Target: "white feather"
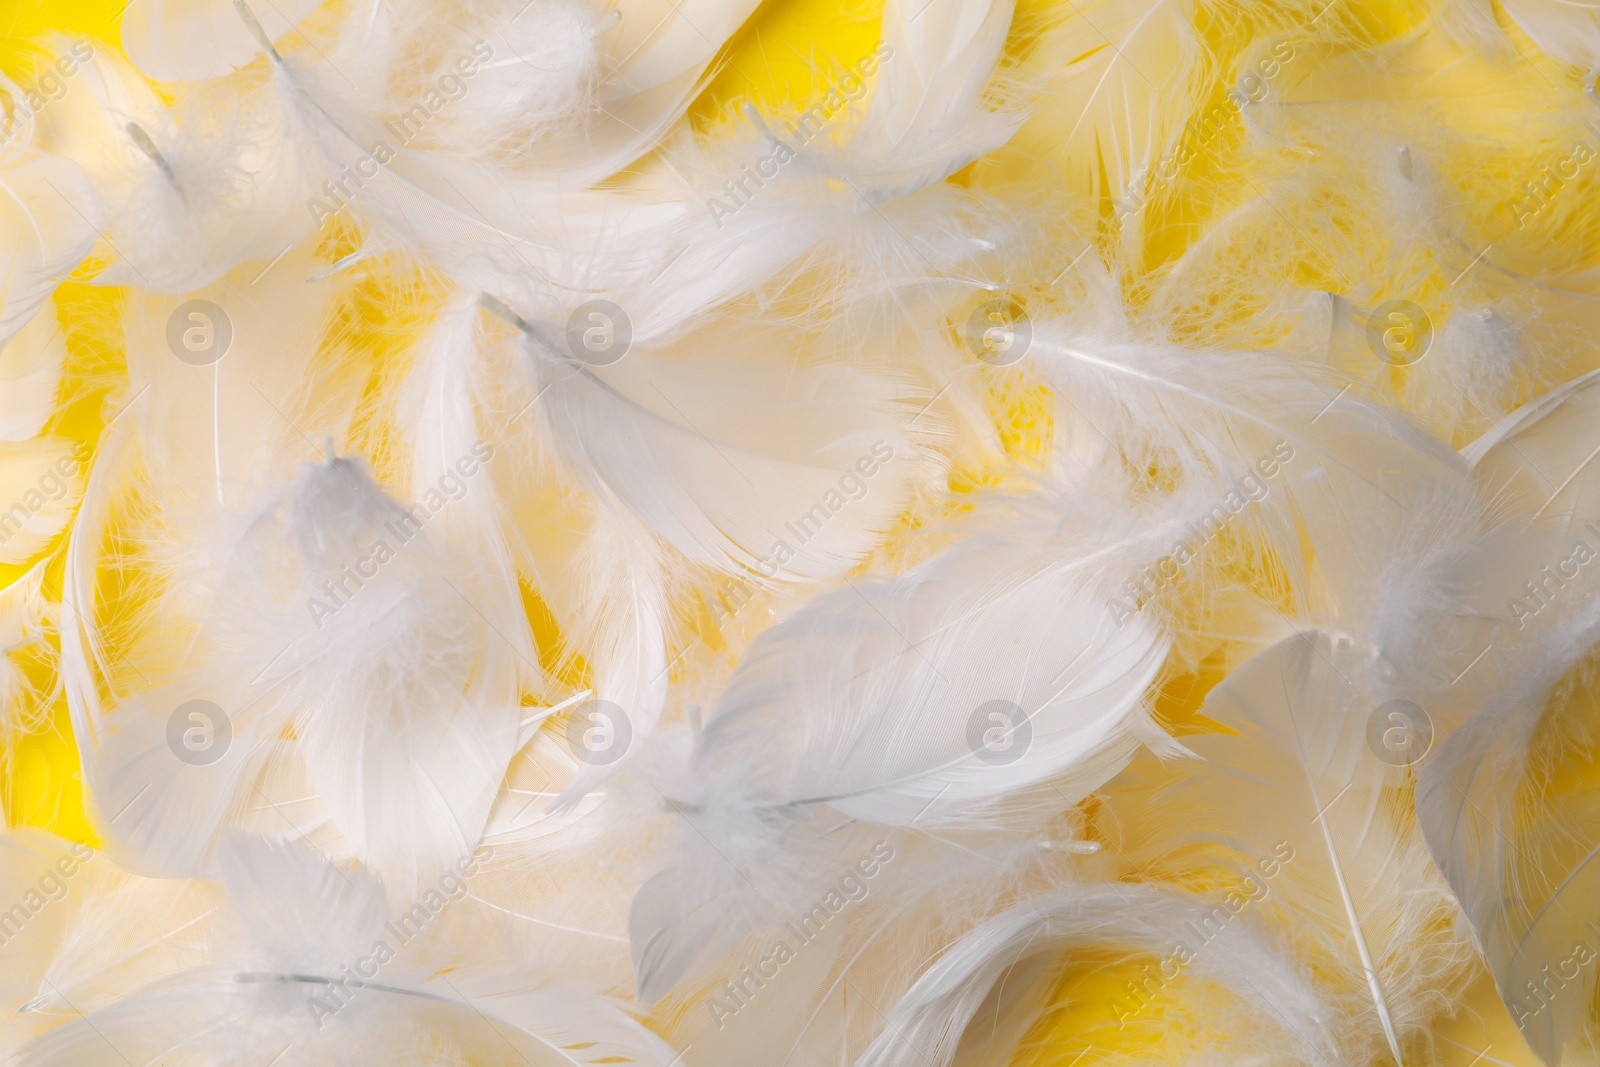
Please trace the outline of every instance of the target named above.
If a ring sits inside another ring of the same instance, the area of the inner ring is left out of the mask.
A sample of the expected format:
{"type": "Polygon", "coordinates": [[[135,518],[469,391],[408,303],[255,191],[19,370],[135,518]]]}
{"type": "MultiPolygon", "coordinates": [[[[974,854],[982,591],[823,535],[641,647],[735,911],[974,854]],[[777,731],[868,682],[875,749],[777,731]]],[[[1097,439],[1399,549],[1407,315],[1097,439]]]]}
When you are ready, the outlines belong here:
{"type": "MultiPolygon", "coordinates": [[[[1064,888],[1025,901],[985,922],[954,943],[886,1015],[877,1040],[856,1062],[856,1067],[977,1066],[1007,1056],[1042,1010],[1039,986],[1073,950],[1121,951],[1134,955],[1165,955],[1193,938],[1193,925],[1210,917],[1211,909],[1202,898],[1149,885],[1103,884],[1064,888]],[[974,1024],[990,1031],[986,1034],[968,1032],[974,1024]]],[[[1339,1063],[1335,1036],[1328,1026],[1326,1005],[1301,973],[1268,942],[1241,924],[1227,929],[1193,955],[1192,977],[1229,988],[1274,1032],[1276,1052],[1294,1057],[1291,1062],[1339,1063]]]]}
{"type": "Polygon", "coordinates": [[[750,647],[694,748],[689,791],[671,800],[690,827],[684,842],[696,851],[715,850],[723,859],[669,868],[641,888],[630,925],[641,999],[653,1002],[708,948],[739,934],[769,904],[737,883],[718,885],[725,870],[785,868],[798,884],[840,864],[826,859],[847,842],[820,829],[822,818],[930,830],[1004,824],[1027,811],[1006,809],[1008,799],[1049,781],[1048,807],[1078,800],[1111,776],[1132,754],[1138,739],[1160,734],[1144,726],[1142,696],[1165,658],[1169,642],[1146,617],[1116,626],[1090,562],[1053,562],[1025,551],[968,548],[951,552],[894,581],[858,584],[819,597],[791,619],[763,633],[750,647]],[[697,919],[693,913],[707,900],[717,900],[716,916],[697,919]]]}
{"type": "MultiPolygon", "coordinates": [[[[222,77],[253,62],[264,50],[241,21],[232,0],[143,0],[132,6],[120,17],[122,49],[145,76],[159,82],[180,82],[222,77]]],[[[294,31],[295,25],[319,9],[323,0],[276,0],[262,5],[261,21],[273,41],[294,31]]]]}
{"type": "Polygon", "coordinates": [[[314,218],[305,203],[312,190],[302,174],[303,161],[274,102],[259,95],[220,95],[210,86],[178,86],[170,106],[117,54],[86,41],[56,38],[53,50],[79,61],[72,91],[41,112],[38,120],[40,144],[72,159],[84,168],[105,204],[107,265],[95,279],[101,284],[129,285],[158,292],[187,293],[212,284],[242,261],[269,261],[304,241],[314,230],[314,218]]]}
{"type": "Polygon", "coordinates": [[[1328,382],[1311,368],[1267,353],[1186,350],[1177,346],[1078,334],[1061,320],[1033,321],[1030,354],[1057,389],[1061,421],[1083,422],[1116,448],[1101,463],[1135,474],[1157,468],[1192,500],[1212,500],[1212,515],[1238,515],[1263,535],[1279,563],[1287,568],[1300,598],[1357,616],[1369,607],[1378,590],[1376,580],[1418,502],[1461,495],[1468,487],[1464,465],[1454,451],[1393,412],[1328,382]],[[1262,488],[1260,497],[1240,491],[1249,478],[1262,488]]]}
{"type": "Polygon", "coordinates": [[[1441,704],[1473,713],[1423,769],[1417,791],[1417,814],[1433,857],[1455,891],[1502,999],[1528,1044],[1548,1064],[1562,1063],[1564,1048],[1588,1022],[1596,969],[1585,964],[1568,974],[1574,952],[1600,950],[1593,932],[1600,838],[1592,797],[1561,782],[1593,755],[1593,649],[1600,638],[1600,603],[1575,560],[1584,549],[1592,560],[1600,541],[1590,530],[1600,485],[1590,471],[1600,443],[1595,433],[1596,376],[1591,372],[1514,411],[1465,452],[1475,460],[1473,472],[1501,523],[1492,536],[1456,556],[1445,577],[1477,606],[1483,625],[1471,633],[1486,644],[1445,646],[1457,659],[1469,656],[1470,688],[1438,685],[1441,704]]]}
{"type": "MultiPolygon", "coordinates": [[[[1184,740],[1199,760],[1120,784],[1134,800],[1116,808],[1125,833],[1119,853],[1148,874],[1178,881],[1216,879],[1231,887],[1227,919],[1248,907],[1279,928],[1327,984],[1325,993],[1343,1020],[1336,1028],[1351,1060],[1364,1062],[1386,1048],[1399,1064],[1409,1062],[1404,1050],[1443,1002],[1433,1001],[1462,980],[1458,955],[1445,933],[1451,906],[1447,891],[1432,870],[1420,836],[1392,792],[1405,783],[1405,770],[1381,743],[1396,726],[1385,717],[1375,741],[1368,725],[1390,694],[1377,680],[1376,660],[1351,641],[1314,631],[1285,638],[1232,672],[1208,694],[1200,713],[1222,729],[1184,740]]],[[[1414,714],[1398,728],[1422,732],[1421,716],[1414,714]]],[[[1421,756],[1421,747],[1401,753],[1421,756]]]]}
{"type": "MultiPolygon", "coordinates": [[[[309,1067],[369,1060],[408,1065],[468,1062],[546,1067],[617,1063],[668,1067],[673,1051],[611,1003],[516,980],[492,969],[453,966],[448,950],[398,923],[385,923],[386,915],[405,911],[366,870],[332,865],[304,846],[284,847],[236,838],[222,852],[222,867],[230,899],[227,925],[220,929],[204,964],[152,983],[43,1036],[22,1049],[14,1062],[32,1067],[101,1064],[108,1052],[132,1060],[187,1064],[242,1064],[266,1057],[289,1067],[309,1067]]],[[[437,912],[450,890],[429,889],[433,896],[415,898],[437,912]]]]}
{"type": "MultiPolygon", "coordinates": [[[[0,152],[0,234],[6,235],[0,245],[0,345],[8,344],[37,314],[53,290],[92,251],[103,211],[86,174],[74,161],[26,147],[27,142],[19,138],[0,152]]],[[[23,95],[9,80],[0,81],[0,89],[18,100],[23,95]]]]}

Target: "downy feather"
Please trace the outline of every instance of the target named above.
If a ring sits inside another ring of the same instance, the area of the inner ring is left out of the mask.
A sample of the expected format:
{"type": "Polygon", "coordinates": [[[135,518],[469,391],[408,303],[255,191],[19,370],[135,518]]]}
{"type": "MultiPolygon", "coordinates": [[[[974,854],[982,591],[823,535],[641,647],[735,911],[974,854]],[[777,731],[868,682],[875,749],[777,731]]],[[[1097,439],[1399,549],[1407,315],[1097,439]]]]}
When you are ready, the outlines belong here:
{"type": "MultiPolygon", "coordinates": [[[[218,95],[212,87],[178,86],[170,106],[120,56],[102,46],[94,49],[75,74],[76,88],[39,115],[40,144],[81,164],[105,204],[104,254],[110,261],[95,278],[98,284],[135,286],[156,292],[185,293],[210,285],[243,261],[269,261],[304,241],[314,230],[314,218],[305,205],[311,188],[281,111],[261,96],[218,95]]],[[[90,44],[58,37],[52,44],[57,54],[79,56],[90,44]]]]}

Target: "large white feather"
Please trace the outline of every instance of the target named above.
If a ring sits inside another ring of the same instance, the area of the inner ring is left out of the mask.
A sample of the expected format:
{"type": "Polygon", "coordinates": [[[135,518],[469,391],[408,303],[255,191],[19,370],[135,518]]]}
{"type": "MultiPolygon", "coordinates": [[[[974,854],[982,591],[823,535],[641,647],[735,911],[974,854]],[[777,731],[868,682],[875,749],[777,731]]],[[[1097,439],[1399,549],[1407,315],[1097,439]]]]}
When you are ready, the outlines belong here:
{"type": "Polygon", "coordinates": [[[1222,729],[1184,740],[1199,760],[1122,784],[1133,802],[1117,812],[1127,831],[1120,852],[1146,873],[1182,881],[1216,879],[1229,888],[1226,922],[1248,908],[1275,921],[1328,985],[1328,995],[1346,1021],[1337,1028],[1351,1056],[1363,1061],[1385,1049],[1400,1063],[1409,1062],[1404,1051],[1439,1006],[1429,1000],[1460,979],[1458,954],[1444,933],[1452,907],[1404,804],[1405,758],[1426,750],[1382,743],[1398,729],[1419,733],[1426,728],[1417,712],[1392,723],[1384,710],[1389,695],[1378,681],[1375,658],[1348,639],[1311,631],[1284,639],[1237,668],[1209,693],[1200,713],[1222,729]]]}
{"type": "Polygon", "coordinates": [[[222,867],[229,893],[228,925],[219,930],[204,964],[149,985],[42,1036],[22,1050],[15,1062],[32,1066],[103,1064],[107,1056],[192,1065],[252,1062],[264,1056],[286,1065],[329,1065],[373,1060],[404,1065],[461,1062],[549,1067],[611,1063],[667,1067],[673,1051],[611,1003],[516,980],[492,969],[454,966],[447,950],[400,920],[384,921],[414,905],[436,914],[461,887],[459,877],[405,900],[394,899],[363,868],[332,865],[304,845],[287,847],[236,838],[223,850],[222,867]]]}
{"type": "Polygon", "coordinates": [[[1417,813],[1432,854],[1460,900],[1502,998],[1530,1047],[1547,1063],[1561,1063],[1564,1048],[1590,1018],[1596,968],[1572,956],[1600,951],[1595,933],[1600,821],[1592,791],[1571,776],[1594,757],[1593,649],[1600,638],[1597,599],[1580,560],[1596,558],[1600,537],[1592,532],[1600,488],[1591,471],[1600,443],[1595,431],[1596,376],[1590,373],[1528,403],[1466,450],[1484,492],[1496,505],[1501,525],[1485,542],[1459,554],[1445,574],[1475,608],[1482,625],[1472,632],[1483,646],[1459,645],[1449,650],[1460,659],[1475,655],[1461,672],[1471,687],[1439,686],[1441,703],[1475,712],[1422,770],[1417,795],[1417,813]]]}
{"type": "Polygon", "coordinates": [[[653,1002],[708,947],[706,938],[737,936],[769,904],[724,876],[727,869],[788,869],[797,885],[840,863],[826,860],[847,841],[820,828],[823,822],[851,821],[906,828],[1005,824],[1007,798],[1049,781],[1049,804],[1074,803],[1105,780],[1130,757],[1138,740],[1163,736],[1146,725],[1141,698],[1165,658],[1169,640],[1145,617],[1117,626],[1090,563],[1053,562],[1027,551],[965,547],[892,581],[854,584],[821,597],[753,642],[695,746],[688,792],[671,799],[690,827],[684,843],[705,856],[698,862],[668,868],[641,888],[630,925],[641,998],[653,1002]]]}

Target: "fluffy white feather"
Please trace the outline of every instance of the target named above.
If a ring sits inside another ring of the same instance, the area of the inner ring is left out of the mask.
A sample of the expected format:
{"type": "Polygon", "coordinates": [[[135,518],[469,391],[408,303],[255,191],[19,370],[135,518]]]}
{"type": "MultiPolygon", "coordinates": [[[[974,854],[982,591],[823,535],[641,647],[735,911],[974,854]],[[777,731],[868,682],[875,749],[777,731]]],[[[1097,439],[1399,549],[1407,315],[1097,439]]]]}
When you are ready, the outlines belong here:
{"type": "Polygon", "coordinates": [[[109,264],[95,277],[98,284],[135,286],[157,292],[186,293],[212,284],[242,261],[269,261],[307,239],[316,222],[305,201],[313,191],[302,172],[304,160],[291,140],[283,115],[268,98],[220,95],[210,86],[177,86],[170,105],[115,52],[87,41],[55,38],[51,50],[80,61],[72,90],[38,116],[40,144],[81,164],[105,203],[105,248],[109,264]]]}
{"type": "Polygon", "coordinates": [[[684,845],[702,857],[667,869],[640,889],[630,926],[641,997],[651,1003],[708,948],[739,934],[770,904],[727,875],[728,870],[786,868],[798,883],[839,865],[835,853],[849,842],[820,829],[821,821],[949,830],[966,825],[1000,825],[1022,813],[1005,808],[1008,799],[1050,782],[1049,801],[1072,803],[1108,779],[1142,740],[1160,737],[1145,721],[1142,698],[1166,655],[1168,640],[1146,617],[1118,627],[1105,607],[1105,592],[1088,562],[1053,562],[1026,551],[970,547],[952,552],[891,582],[855,583],[825,595],[754,641],[696,743],[686,790],[669,801],[687,823],[684,845]]]}

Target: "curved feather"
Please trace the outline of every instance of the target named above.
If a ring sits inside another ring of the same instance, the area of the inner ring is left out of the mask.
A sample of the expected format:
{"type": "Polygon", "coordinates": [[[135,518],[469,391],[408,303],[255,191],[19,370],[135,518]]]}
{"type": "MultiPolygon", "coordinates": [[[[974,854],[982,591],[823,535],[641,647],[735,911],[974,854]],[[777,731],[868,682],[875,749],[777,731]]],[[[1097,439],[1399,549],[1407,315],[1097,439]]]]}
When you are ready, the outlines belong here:
{"type": "Polygon", "coordinates": [[[1591,372],[1514,411],[1466,452],[1475,459],[1474,472],[1499,508],[1503,528],[1490,550],[1467,555],[1456,566],[1452,578],[1478,594],[1494,625],[1473,669],[1472,717],[1446,741],[1418,778],[1417,814],[1431,852],[1461,903],[1501,997],[1530,1046],[1546,1063],[1561,1063],[1565,1047],[1591,1016],[1595,968],[1572,965],[1573,955],[1600,951],[1593,900],[1600,891],[1600,806],[1583,770],[1594,754],[1594,648],[1600,636],[1594,617],[1596,597],[1575,559],[1590,558],[1598,538],[1590,530],[1600,488],[1591,471],[1600,440],[1594,431],[1595,377],[1591,372]]]}
{"type": "MultiPolygon", "coordinates": [[[[1064,773],[1123,738],[1140,710],[1140,699],[1166,656],[1168,642],[1149,619],[1135,618],[1119,628],[1089,567],[1016,553],[956,551],[897,580],[859,584],[824,595],[755,641],[722,695],[695,749],[697,777],[730,798],[761,807],[825,804],[862,821],[900,826],[958,821],[999,797],[1064,773]],[[996,700],[1021,706],[1025,718],[999,725],[982,715],[976,752],[969,731],[979,709],[996,700]],[[985,749],[984,730],[999,729],[991,747],[985,749]]],[[[1093,781],[1068,785],[1068,793],[1092,790],[1093,781]]]]}
{"type": "MultiPolygon", "coordinates": [[[[1138,885],[1100,884],[1065,888],[1028,899],[968,932],[945,952],[886,1015],[878,1038],[856,1062],[856,1067],[934,1067],[1003,1062],[1043,1008],[1037,983],[1074,950],[1109,949],[1136,955],[1165,955],[1194,938],[1194,925],[1208,920],[1212,910],[1203,898],[1178,891],[1138,885]],[[980,1010],[989,1033],[980,1036],[968,1032],[980,1010]]],[[[1326,1006],[1313,987],[1270,943],[1237,924],[1192,953],[1192,977],[1229,988],[1282,1034],[1281,1053],[1293,1048],[1310,1060],[1339,1063],[1335,1036],[1328,1030],[1326,1006]]]]}

